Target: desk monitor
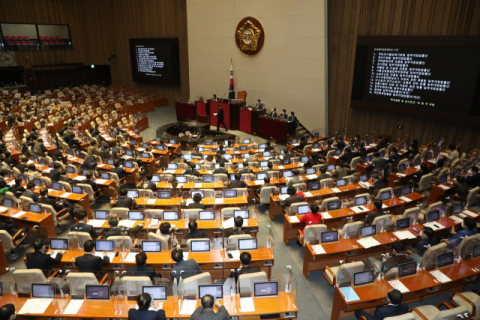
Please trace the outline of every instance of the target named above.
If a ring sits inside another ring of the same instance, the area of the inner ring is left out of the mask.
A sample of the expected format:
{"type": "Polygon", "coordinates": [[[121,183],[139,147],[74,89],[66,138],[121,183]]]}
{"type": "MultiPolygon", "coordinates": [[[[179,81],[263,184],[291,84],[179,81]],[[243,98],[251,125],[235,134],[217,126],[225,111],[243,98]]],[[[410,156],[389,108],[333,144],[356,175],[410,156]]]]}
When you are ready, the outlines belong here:
{"type": "Polygon", "coordinates": [[[374,283],[374,270],[369,270],[365,271],[354,273],[353,286],[356,287],[370,284],[374,283]]]}
{"type": "Polygon", "coordinates": [[[58,238],[51,238],[50,241],[50,249],[55,250],[67,250],[69,249],[68,244],[68,239],[58,238]]]}
{"type": "Polygon", "coordinates": [[[288,178],[293,176],[293,174],[291,170],[287,170],[283,171],[283,176],[284,178],[288,178]]]}
{"type": "Polygon", "coordinates": [[[76,194],[83,194],[83,188],[79,186],[72,186],[72,192],[76,194]]]}
{"type": "Polygon", "coordinates": [[[414,161],[414,165],[416,166],[420,165],[421,161],[421,159],[420,158],[416,158],[414,161]]]}
{"type": "Polygon", "coordinates": [[[413,188],[410,186],[406,186],[402,188],[402,196],[405,196],[411,194],[413,192],[413,188]]]}
{"type": "Polygon", "coordinates": [[[250,144],[251,142],[251,140],[249,139],[244,139],[243,142],[243,144],[250,144]]]}
{"type": "Polygon", "coordinates": [[[341,187],[346,185],[346,180],[344,179],[338,179],[336,182],[336,186],[339,187],[341,187]]]}
{"type": "Polygon", "coordinates": [[[321,190],[319,189],[321,189],[320,182],[317,181],[317,182],[310,183],[309,186],[309,191],[321,190]]]}
{"type": "Polygon", "coordinates": [[[204,198],[204,190],[193,190],[192,188],[191,193],[192,200],[196,193],[197,194],[201,194],[199,195],[203,198],[202,199],[204,198]]]}
{"type": "Polygon", "coordinates": [[[278,282],[274,281],[268,281],[264,282],[258,282],[254,283],[254,296],[257,297],[264,297],[277,296],[278,294],[278,282]]]}
{"type": "MultiPolygon", "coordinates": [[[[68,152],[69,155],[74,155],[75,151],[76,150],[70,149],[68,152]]],[[[33,154],[31,157],[31,160],[35,161],[35,157],[33,154]]]]}
{"type": "Polygon", "coordinates": [[[243,169],[245,167],[243,163],[238,163],[237,166],[238,169],[243,169]]]}
{"type": "Polygon", "coordinates": [[[249,146],[244,145],[240,145],[239,148],[240,151],[247,151],[248,147],[249,146]]]}
{"type": "Polygon", "coordinates": [[[208,240],[191,240],[190,245],[191,252],[209,252],[210,250],[210,241],[208,240]]]}
{"type": "Polygon", "coordinates": [[[150,157],[150,153],[146,152],[143,152],[141,158],[149,159],[150,157]]]}
{"type": "Polygon", "coordinates": [[[457,214],[463,212],[463,203],[457,203],[453,205],[453,214],[457,214]]]}
{"type": "Polygon", "coordinates": [[[225,160],[230,160],[234,157],[230,154],[224,154],[223,157],[225,160]]]}
{"type": "Polygon", "coordinates": [[[260,167],[263,168],[267,168],[268,166],[268,161],[261,161],[260,163],[260,167]]]}
{"type": "Polygon", "coordinates": [[[159,175],[153,175],[151,181],[155,183],[159,183],[160,181],[161,180],[159,175]]]}
{"type": "Polygon", "coordinates": [[[415,261],[411,261],[413,262],[409,262],[401,264],[398,265],[398,278],[406,277],[408,276],[415,275],[417,270],[417,265],[415,261]]]}
{"type": "Polygon", "coordinates": [[[178,221],[179,219],[179,212],[177,211],[163,211],[163,221],[178,221]]]}
{"type": "Polygon", "coordinates": [[[327,171],[330,171],[328,172],[333,171],[335,170],[335,164],[332,164],[327,166],[327,171]]]}
{"type": "Polygon", "coordinates": [[[86,176],[88,174],[86,173],[92,172],[92,176],[93,174],[94,173],[90,170],[83,170],[82,173],[83,176],[86,176]]]}
{"type": "Polygon", "coordinates": [[[291,143],[293,144],[298,142],[298,140],[296,139],[292,139],[291,143]]]}
{"type": "Polygon", "coordinates": [[[396,222],[396,229],[397,231],[410,228],[410,219],[408,216],[407,218],[399,219],[396,222]]]}
{"type": "Polygon", "coordinates": [[[259,149],[265,149],[266,148],[266,144],[260,144],[259,147],[259,149]]]}
{"type": "Polygon", "coordinates": [[[42,185],[42,180],[38,178],[34,178],[33,181],[34,185],[37,186],[41,187],[42,185]]]}
{"type": "Polygon", "coordinates": [[[114,164],[114,159],[107,159],[107,164],[111,166],[115,165],[114,164]]]}
{"type": "Polygon", "coordinates": [[[285,149],[281,149],[280,152],[281,155],[284,155],[285,153],[285,149]]]}
{"type": "Polygon", "coordinates": [[[337,156],[341,154],[342,152],[342,150],[338,149],[337,150],[336,148],[335,153],[337,156]]]}
{"type": "Polygon", "coordinates": [[[205,140],[204,144],[207,145],[213,145],[213,141],[211,140],[205,140]]]}
{"type": "Polygon", "coordinates": [[[110,173],[104,172],[102,172],[101,175],[101,179],[108,180],[112,179],[111,178],[111,177],[110,173]]]}
{"type": "Polygon", "coordinates": [[[371,157],[372,156],[365,156],[365,162],[370,162],[372,160],[371,157]]]}
{"type": "Polygon", "coordinates": [[[376,233],[376,226],[374,225],[369,226],[361,227],[361,235],[362,239],[364,237],[374,236],[376,233]]]}
{"type": "Polygon", "coordinates": [[[119,152],[118,148],[112,148],[112,152],[117,152],[118,153],[119,152]]]}
{"type": "Polygon", "coordinates": [[[399,163],[398,170],[400,172],[405,171],[406,167],[406,164],[404,163],[400,164],[399,163]]]}
{"type": "Polygon", "coordinates": [[[142,289],[142,293],[148,293],[152,298],[152,300],[167,300],[167,297],[166,286],[143,286],[142,289]]]}
{"type": "Polygon", "coordinates": [[[448,266],[453,265],[454,259],[454,252],[452,251],[453,252],[449,252],[441,254],[437,256],[437,268],[440,268],[448,266]]]}
{"type": "Polygon", "coordinates": [[[304,215],[309,212],[310,212],[310,207],[307,203],[307,205],[301,205],[297,206],[297,214],[300,215],[304,215]]]}
{"type": "Polygon", "coordinates": [[[307,162],[309,159],[309,157],[307,156],[303,156],[300,158],[300,162],[307,162]]]}
{"type": "Polygon", "coordinates": [[[199,214],[199,220],[202,221],[211,221],[215,220],[215,211],[213,210],[207,210],[205,211],[200,211],[199,214]]]}
{"type": "Polygon", "coordinates": [[[455,171],[454,176],[456,177],[460,175],[462,170],[461,168],[457,168],[455,171]]]}
{"type": "Polygon", "coordinates": [[[158,191],[157,194],[157,198],[160,199],[171,199],[171,191],[158,191]]]}
{"type": "Polygon", "coordinates": [[[151,241],[143,240],[142,243],[142,251],[145,252],[157,253],[161,252],[161,241],[151,241]]]}
{"type": "Polygon", "coordinates": [[[204,152],[204,147],[199,147],[198,150],[199,154],[200,153],[204,152]]]}
{"type": "Polygon", "coordinates": [[[366,204],[368,199],[367,198],[369,197],[365,196],[363,196],[355,198],[355,202],[354,205],[357,206],[365,205],[366,204]]]}
{"type": "Polygon", "coordinates": [[[472,249],[473,253],[473,258],[475,258],[480,257],[480,244],[473,246],[473,251],[472,249]]]}
{"type": "Polygon", "coordinates": [[[314,174],[316,173],[315,168],[308,168],[307,167],[306,172],[307,175],[314,174]]]}
{"type": "Polygon", "coordinates": [[[39,204],[30,203],[29,207],[29,211],[35,213],[41,213],[41,205],[39,204]]]}
{"type": "Polygon", "coordinates": [[[106,301],[110,300],[110,286],[106,285],[86,285],[86,299],[89,300],[99,300],[106,301]]]}
{"type": "Polygon", "coordinates": [[[173,163],[169,163],[167,167],[168,170],[177,170],[178,168],[178,164],[173,163]]]}
{"type": "Polygon", "coordinates": [[[284,158],[286,159],[282,159],[282,165],[290,165],[291,163],[291,158],[284,158]]]}
{"type": "Polygon", "coordinates": [[[381,158],[385,157],[385,151],[381,151],[380,153],[380,157],[383,157],[381,158]]]}
{"type": "Polygon", "coordinates": [[[283,186],[279,189],[281,189],[281,194],[287,194],[288,186],[283,186]]]}
{"type": "Polygon", "coordinates": [[[113,240],[96,240],[95,245],[96,243],[96,251],[101,252],[105,251],[109,252],[113,252],[114,250],[113,240]]]}
{"type": "Polygon", "coordinates": [[[262,153],[263,157],[270,157],[271,156],[271,152],[269,151],[265,151],[262,153]]]}
{"type": "Polygon", "coordinates": [[[322,232],[321,235],[321,243],[325,243],[336,242],[338,241],[338,231],[334,230],[336,231],[330,231],[322,232]]]}
{"type": "Polygon", "coordinates": [[[127,197],[134,198],[139,198],[139,191],[137,190],[128,190],[127,193],[127,197]]]}
{"type": "Polygon", "coordinates": [[[168,142],[173,145],[176,144],[176,141],[172,139],[168,142]]]}
{"type": "Polygon", "coordinates": [[[200,285],[198,286],[199,290],[199,299],[202,299],[205,295],[209,294],[213,296],[215,300],[223,299],[223,286],[221,285],[200,285]]]}
{"type": "Polygon", "coordinates": [[[14,201],[13,199],[5,198],[3,204],[6,207],[10,208],[14,208],[14,201]]]}
{"type": "Polygon", "coordinates": [[[128,214],[128,219],[131,220],[144,220],[144,212],[142,211],[129,211],[128,214]]]}
{"type": "Polygon", "coordinates": [[[55,284],[46,284],[32,283],[32,298],[47,298],[54,299],[56,298],[55,291],[55,284]]]}
{"type": "Polygon", "coordinates": [[[238,250],[242,251],[243,250],[257,250],[257,238],[253,238],[249,239],[239,239],[238,242],[238,250]]]}
{"type": "Polygon", "coordinates": [[[239,216],[243,218],[244,219],[249,219],[249,210],[247,209],[245,210],[234,210],[234,218],[239,217],[239,216]]]}
{"type": "Polygon", "coordinates": [[[18,178],[22,179],[22,182],[26,182],[26,180],[25,175],[21,174],[18,174],[18,178]]]}
{"type": "Polygon", "coordinates": [[[131,150],[126,150],[126,155],[132,157],[133,155],[133,151],[131,150]]]}
{"type": "Polygon", "coordinates": [[[206,175],[202,177],[202,182],[205,183],[213,183],[214,181],[214,176],[212,175],[206,175]]]}
{"type": "Polygon", "coordinates": [[[390,200],[391,198],[391,191],[385,191],[381,192],[380,196],[380,200],[383,201],[390,200]]]}
{"type": "Polygon", "coordinates": [[[440,176],[440,183],[444,183],[447,182],[448,175],[446,174],[444,174],[440,176]]]}
{"type": "Polygon", "coordinates": [[[148,146],[148,143],[142,143],[142,147],[145,148],[149,147],[148,146]]]}
{"type": "Polygon", "coordinates": [[[263,181],[267,175],[266,173],[257,173],[256,177],[256,181],[257,180],[263,181]]]}
{"type": "Polygon", "coordinates": [[[192,155],[190,154],[184,154],[183,157],[185,160],[191,161],[192,159],[192,155]]]}
{"type": "Polygon", "coordinates": [[[339,200],[334,201],[328,202],[327,207],[327,211],[337,210],[340,209],[341,205],[339,200]]]}
{"type": "Polygon", "coordinates": [[[179,175],[177,176],[176,177],[176,178],[179,184],[180,183],[185,183],[189,182],[187,180],[187,176],[179,175]]]}
{"type": "Polygon", "coordinates": [[[83,153],[80,153],[79,156],[80,159],[85,159],[86,157],[87,156],[83,153]]]}
{"type": "Polygon", "coordinates": [[[319,138],[319,132],[317,132],[314,134],[315,138],[319,138]]]}
{"type": "Polygon", "coordinates": [[[197,163],[196,165],[195,163],[195,170],[201,170],[201,165],[197,163]]]}
{"type": "Polygon", "coordinates": [[[224,190],[223,192],[224,198],[237,198],[237,190],[224,190]]]}
{"type": "Polygon", "coordinates": [[[313,146],[314,149],[319,149],[320,146],[319,143],[314,143],[313,146]]]}
{"type": "Polygon", "coordinates": [[[439,220],[440,216],[440,212],[439,210],[435,210],[430,212],[427,214],[427,221],[430,222],[439,220]]]}
{"type": "Polygon", "coordinates": [[[363,174],[359,176],[359,181],[363,182],[368,181],[368,176],[365,174],[363,174]]]}
{"type": "Polygon", "coordinates": [[[160,151],[164,151],[164,146],[162,145],[158,145],[156,149],[160,151]]]}
{"type": "Polygon", "coordinates": [[[109,212],[106,210],[95,210],[94,215],[95,213],[95,219],[104,220],[105,220],[109,218],[109,212]]]}

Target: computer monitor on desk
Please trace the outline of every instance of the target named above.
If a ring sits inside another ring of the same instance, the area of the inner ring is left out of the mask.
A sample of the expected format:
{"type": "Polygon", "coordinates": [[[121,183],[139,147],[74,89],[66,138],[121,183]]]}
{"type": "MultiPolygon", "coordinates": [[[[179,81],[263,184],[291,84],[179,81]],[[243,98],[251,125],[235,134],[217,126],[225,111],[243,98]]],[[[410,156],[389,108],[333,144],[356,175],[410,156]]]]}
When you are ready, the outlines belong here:
{"type": "Polygon", "coordinates": [[[110,286],[106,285],[86,285],[86,299],[89,300],[95,300],[106,301],[110,300],[110,286]]]}
{"type": "Polygon", "coordinates": [[[402,196],[405,196],[411,194],[413,192],[413,188],[410,186],[406,186],[402,188],[402,196]]]}
{"type": "Polygon", "coordinates": [[[237,198],[237,190],[224,190],[223,193],[224,198],[237,198]]]}
{"type": "Polygon", "coordinates": [[[307,168],[306,171],[306,175],[315,174],[316,172],[315,168],[307,168]]]}
{"type": "Polygon", "coordinates": [[[321,235],[321,243],[326,243],[337,242],[338,240],[338,231],[334,230],[336,231],[330,231],[322,232],[321,235]]]}
{"type": "Polygon", "coordinates": [[[151,241],[143,240],[142,243],[142,251],[145,252],[156,253],[160,253],[161,251],[161,242],[159,241],[151,241]]]}
{"type": "Polygon", "coordinates": [[[187,183],[187,176],[179,175],[180,176],[176,176],[176,178],[179,184],[180,183],[187,183]]]}
{"type": "Polygon", "coordinates": [[[320,182],[316,181],[318,182],[313,182],[309,184],[309,191],[313,191],[320,190],[321,188],[320,182]]]}
{"type": "Polygon", "coordinates": [[[401,278],[414,275],[416,274],[417,267],[417,263],[414,261],[410,262],[409,262],[401,264],[398,267],[398,277],[401,278]]]}
{"type": "Polygon", "coordinates": [[[113,252],[114,250],[113,240],[96,240],[95,243],[96,247],[95,250],[99,252],[105,252],[103,251],[109,252],[113,252]]]}
{"type": "Polygon", "coordinates": [[[50,241],[50,249],[55,250],[68,250],[68,239],[56,238],[51,238],[50,241]]]}
{"type": "Polygon", "coordinates": [[[177,211],[163,211],[163,221],[178,221],[179,219],[179,212],[177,211]]]}
{"type": "Polygon", "coordinates": [[[346,185],[347,184],[345,179],[338,179],[336,182],[336,186],[338,187],[342,187],[346,185]]]}
{"type": "Polygon", "coordinates": [[[473,246],[472,251],[472,257],[475,258],[476,258],[480,257],[480,244],[473,246]]]}
{"type": "Polygon", "coordinates": [[[167,300],[167,293],[166,286],[143,286],[142,288],[142,292],[145,293],[149,293],[152,298],[152,300],[167,300]]]}
{"type": "Polygon", "coordinates": [[[374,236],[376,233],[376,226],[374,225],[369,226],[361,227],[361,236],[362,238],[367,237],[374,236]]]}
{"type": "Polygon", "coordinates": [[[208,240],[191,240],[190,244],[190,248],[191,252],[209,252],[210,250],[210,241],[208,240]]]}
{"type": "Polygon", "coordinates": [[[430,222],[436,221],[439,220],[440,216],[440,214],[439,210],[435,210],[430,212],[427,214],[427,221],[430,222]]]}
{"type": "Polygon", "coordinates": [[[200,195],[202,198],[203,200],[204,196],[204,190],[193,190],[192,188],[191,194],[192,200],[196,193],[200,194],[200,195]]]}
{"type": "Polygon", "coordinates": [[[171,199],[171,191],[158,191],[157,194],[157,198],[163,200],[171,199]]]}
{"type": "Polygon", "coordinates": [[[254,296],[257,298],[267,297],[276,296],[278,295],[278,282],[274,281],[268,281],[264,282],[258,282],[254,283],[254,296]]]}
{"type": "Polygon", "coordinates": [[[213,296],[215,300],[219,300],[223,299],[223,286],[221,285],[199,285],[199,299],[202,299],[205,295],[209,294],[213,296]]]}
{"type": "Polygon", "coordinates": [[[205,183],[213,183],[214,181],[214,176],[212,175],[206,175],[202,177],[202,182],[205,183]]]}
{"type": "Polygon", "coordinates": [[[396,230],[398,231],[411,228],[410,227],[410,219],[408,216],[407,218],[399,219],[396,222],[396,230]]]}
{"type": "Polygon", "coordinates": [[[391,198],[391,191],[385,191],[381,192],[380,196],[380,200],[383,201],[390,200],[391,198]]]}
{"type": "Polygon", "coordinates": [[[372,284],[374,283],[374,270],[368,270],[366,271],[365,271],[354,273],[353,280],[353,287],[357,287],[372,284]]]}
{"type": "Polygon", "coordinates": [[[130,211],[129,210],[128,215],[129,220],[144,220],[144,212],[142,211],[130,211]]]}
{"type": "Polygon", "coordinates": [[[354,205],[357,206],[365,205],[366,204],[368,199],[367,198],[369,197],[365,196],[363,196],[355,198],[355,202],[354,205]]]}
{"type": "Polygon", "coordinates": [[[287,170],[283,171],[283,176],[284,178],[288,178],[293,176],[293,174],[291,170],[287,170]]]}
{"type": "Polygon", "coordinates": [[[14,208],[14,201],[13,199],[5,198],[3,204],[6,207],[10,208],[14,208]]]}
{"type": "Polygon", "coordinates": [[[246,210],[234,210],[234,218],[241,217],[244,219],[249,219],[249,211],[248,209],[246,210]]]}
{"type": "Polygon", "coordinates": [[[105,220],[109,218],[109,212],[106,210],[95,210],[94,215],[95,213],[95,219],[104,220],[105,220]]]}
{"type": "Polygon", "coordinates": [[[330,172],[335,170],[335,165],[333,164],[327,166],[327,171],[330,172]]]}
{"type": "Polygon", "coordinates": [[[245,250],[257,250],[257,238],[254,238],[250,239],[239,239],[238,242],[238,248],[240,251],[245,250]]]}
{"type": "Polygon", "coordinates": [[[199,214],[199,220],[202,221],[211,221],[215,220],[215,211],[213,210],[206,210],[204,211],[200,211],[199,214]]]}
{"type": "Polygon", "coordinates": [[[280,189],[281,194],[287,194],[288,186],[282,186],[280,189]]]}
{"type": "Polygon", "coordinates": [[[327,203],[327,211],[331,211],[340,209],[341,205],[340,206],[340,201],[338,200],[334,201],[332,201],[327,203]]]}
{"type": "Polygon", "coordinates": [[[55,284],[45,284],[33,283],[32,286],[32,298],[46,298],[53,299],[56,297],[55,292],[55,284]]]}
{"type": "Polygon", "coordinates": [[[37,214],[41,213],[41,205],[39,204],[30,203],[29,207],[29,211],[35,213],[39,213],[37,214]]]}
{"type": "Polygon", "coordinates": [[[437,256],[437,269],[438,269],[452,265],[453,265],[454,261],[454,252],[446,252],[448,253],[444,253],[437,256]]]}
{"type": "Polygon", "coordinates": [[[134,198],[134,199],[139,198],[139,191],[137,190],[128,190],[127,193],[127,197],[134,198]]]}
{"type": "Polygon", "coordinates": [[[308,205],[300,205],[298,206],[297,207],[297,214],[299,215],[303,215],[307,214],[310,210],[310,206],[308,205]]]}
{"type": "Polygon", "coordinates": [[[463,203],[455,203],[457,204],[453,204],[453,214],[458,214],[463,212],[463,203]]]}
{"type": "Polygon", "coordinates": [[[400,172],[405,171],[406,167],[406,164],[404,163],[400,164],[399,163],[398,170],[400,172]]]}

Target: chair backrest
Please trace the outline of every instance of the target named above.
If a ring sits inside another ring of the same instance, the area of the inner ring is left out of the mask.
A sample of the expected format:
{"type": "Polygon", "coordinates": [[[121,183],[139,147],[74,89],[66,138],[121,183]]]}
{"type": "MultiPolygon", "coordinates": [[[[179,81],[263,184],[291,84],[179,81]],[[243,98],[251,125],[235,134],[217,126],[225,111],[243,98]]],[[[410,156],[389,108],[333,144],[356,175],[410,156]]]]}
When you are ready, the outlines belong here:
{"type": "Polygon", "coordinates": [[[148,235],[148,240],[160,241],[161,243],[161,249],[162,251],[167,250],[169,249],[168,240],[164,237],[155,233],[151,232],[149,232],[148,235]]]}
{"type": "Polygon", "coordinates": [[[372,223],[372,225],[375,225],[376,227],[377,232],[382,230],[382,228],[386,231],[392,223],[392,217],[390,214],[386,214],[384,215],[375,217],[375,218],[372,223]]]}
{"type": "Polygon", "coordinates": [[[418,191],[422,191],[426,190],[431,187],[431,183],[433,178],[433,175],[431,174],[427,174],[423,176],[422,176],[419,182],[419,186],[418,191]]]}
{"type": "Polygon", "coordinates": [[[222,208],[222,215],[224,220],[228,219],[232,217],[233,217],[235,209],[236,210],[241,210],[241,208],[239,207],[225,207],[227,208],[222,208]]]}
{"type": "Polygon", "coordinates": [[[352,282],[352,277],[354,273],[363,271],[365,267],[364,263],[361,261],[356,261],[358,262],[353,262],[341,264],[339,267],[338,272],[336,275],[336,283],[333,285],[337,284],[350,283],[352,282]]]}
{"type": "Polygon", "coordinates": [[[228,245],[231,246],[235,246],[235,248],[238,248],[238,240],[243,239],[250,239],[253,237],[249,234],[239,234],[237,235],[231,235],[228,239],[228,245]]]}
{"type": "Polygon", "coordinates": [[[390,187],[385,188],[379,189],[379,191],[377,193],[376,198],[379,199],[380,199],[381,194],[384,192],[391,192],[394,190],[390,187]]]}
{"type": "Polygon", "coordinates": [[[475,204],[477,195],[480,189],[480,187],[475,187],[474,189],[470,190],[467,196],[467,205],[471,206],[471,205],[475,204]]]}
{"type": "Polygon", "coordinates": [[[239,275],[238,279],[238,283],[240,292],[249,292],[253,293],[254,291],[254,282],[258,282],[267,281],[267,277],[266,272],[262,271],[260,272],[244,274],[239,275]]]}
{"type": "Polygon", "coordinates": [[[321,205],[320,210],[321,211],[327,211],[328,207],[328,203],[337,201],[341,200],[337,197],[332,197],[330,198],[324,199],[321,205]]]}
{"type": "Polygon", "coordinates": [[[40,203],[41,208],[41,212],[47,212],[51,214],[55,223],[57,223],[57,213],[53,206],[51,205],[40,203]]]}
{"type": "Polygon", "coordinates": [[[121,278],[121,285],[123,289],[124,289],[127,296],[137,296],[142,294],[143,292],[143,286],[150,286],[152,285],[150,277],[146,276],[125,276],[121,278]]]}
{"type": "Polygon", "coordinates": [[[346,238],[356,238],[358,237],[360,228],[363,226],[363,222],[361,221],[358,221],[354,222],[345,224],[343,228],[341,233],[341,237],[346,238]]]}
{"type": "Polygon", "coordinates": [[[163,215],[163,210],[161,209],[148,209],[146,210],[145,211],[145,215],[147,218],[158,219],[162,219],[163,215]]]}
{"type": "Polygon", "coordinates": [[[128,219],[128,215],[129,209],[127,208],[111,208],[110,210],[110,214],[115,215],[119,218],[124,219],[128,219]]]}
{"type": "Polygon", "coordinates": [[[24,196],[20,196],[20,197],[22,208],[25,211],[29,211],[29,207],[31,203],[32,205],[34,202],[32,198],[24,196]]]}
{"type": "Polygon", "coordinates": [[[334,183],[332,182],[334,182],[332,178],[326,178],[321,180],[320,179],[321,188],[329,188],[333,187],[334,183]]]}
{"type": "Polygon", "coordinates": [[[143,197],[148,198],[153,197],[153,191],[150,189],[138,189],[139,193],[139,197],[143,197]]]}
{"type": "Polygon", "coordinates": [[[41,269],[16,269],[13,273],[13,277],[15,281],[17,288],[17,293],[31,293],[32,283],[46,283],[47,279],[41,269]]]}
{"type": "Polygon", "coordinates": [[[459,245],[458,246],[457,253],[457,257],[460,257],[465,258],[471,255],[473,251],[473,246],[480,244],[480,234],[476,234],[468,237],[463,238],[459,245]]]}
{"type": "Polygon", "coordinates": [[[86,285],[100,285],[94,273],[84,272],[69,272],[66,277],[66,281],[72,295],[85,295],[86,285]]]}
{"type": "Polygon", "coordinates": [[[88,195],[90,203],[91,202],[95,201],[93,189],[91,185],[87,184],[82,184],[80,183],[76,185],[82,187],[82,188],[88,195]]]}
{"type": "Polygon", "coordinates": [[[246,100],[247,92],[245,91],[241,91],[237,92],[237,99],[241,99],[245,102],[246,100]]]}
{"type": "Polygon", "coordinates": [[[416,319],[413,314],[414,313],[408,313],[401,315],[397,316],[384,318],[384,320],[414,320],[416,319]]]}
{"type": "Polygon", "coordinates": [[[422,260],[419,266],[427,269],[430,269],[434,267],[437,261],[436,257],[440,254],[444,253],[447,247],[447,243],[443,242],[431,247],[426,250],[422,258],[422,260]]]}
{"type": "Polygon", "coordinates": [[[215,197],[215,190],[213,189],[200,189],[204,191],[204,198],[211,198],[215,197]]]}
{"type": "Polygon", "coordinates": [[[128,250],[133,248],[133,244],[132,240],[129,236],[125,235],[121,235],[123,236],[111,236],[106,239],[111,240],[112,240],[114,245],[114,249],[128,249],[128,250]]]}
{"type": "Polygon", "coordinates": [[[350,169],[354,171],[356,171],[357,165],[360,162],[361,158],[362,157],[356,157],[352,159],[350,165],[350,169]]]}
{"type": "Polygon", "coordinates": [[[277,191],[277,187],[273,186],[265,186],[267,187],[263,187],[260,192],[260,204],[269,204],[270,202],[270,196],[271,194],[276,192],[277,191]]]}
{"type": "Polygon", "coordinates": [[[217,173],[218,174],[214,174],[214,177],[215,181],[227,181],[228,179],[228,178],[227,174],[217,173]]]}
{"type": "Polygon", "coordinates": [[[203,209],[186,208],[187,209],[183,209],[182,212],[185,220],[188,214],[188,218],[193,218],[198,219],[200,211],[203,211],[203,209]]]}
{"type": "Polygon", "coordinates": [[[72,188],[70,184],[67,182],[63,181],[59,181],[59,182],[62,186],[63,189],[67,192],[72,192],[72,188]]]}
{"type": "Polygon", "coordinates": [[[14,249],[15,247],[14,243],[13,245],[12,237],[8,232],[4,230],[0,230],[0,240],[2,244],[4,249],[14,249]]]}
{"type": "Polygon", "coordinates": [[[408,217],[410,218],[410,222],[415,221],[413,220],[418,221],[418,217],[420,213],[420,208],[418,207],[414,207],[405,210],[402,215],[402,218],[406,218],[408,217]]]}
{"type": "Polygon", "coordinates": [[[307,225],[304,231],[304,245],[309,242],[313,240],[320,240],[321,238],[321,233],[327,231],[327,226],[323,224],[318,224],[314,225],[307,225]]]}
{"type": "Polygon", "coordinates": [[[307,187],[306,183],[297,183],[292,185],[296,190],[297,192],[302,191],[307,191],[307,187]]]}
{"type": "Polygon", "coordinates": [[[68,234],[68,244],[69,248],[79,248],[79,247],[83,249],[84,243],[88,240],[92,240],[91,236],[88,232],[70,231],[68,234]]]}
{"type": "Polygon", "coordinates": [[[457,315],[461,315],[469,312],[466,306],[460,306],[452,309],[441,310],[432,320],[445,320],[458,319],[457,315]]]}
{"type": "Polygon", "coordinates": [[[441,207],[444,204],[440,201],[439,201],[432,203],[429,205],[427,207],[424,211],[425,217],[426,217],[428,213],[437,209],[441,207]]]}
{"type": "Polygon", "coordinates": [[[290,205],[289,212],[291,215],[298,214],[298,206],[305,205],[309,205],[309,203],[307,202],[296,202],[298,203],[294,203],[290,205]]]}
{"type": "Polygon", "coordinates": [[[183,288],[186,295],[192,295],[194,294],[198,296],[199,294],[198,289],[199,285],[209,285],[212,283],[211,280],[211,275],[209,272],[205,272],[186,278],[183,282],[183,288]]]}

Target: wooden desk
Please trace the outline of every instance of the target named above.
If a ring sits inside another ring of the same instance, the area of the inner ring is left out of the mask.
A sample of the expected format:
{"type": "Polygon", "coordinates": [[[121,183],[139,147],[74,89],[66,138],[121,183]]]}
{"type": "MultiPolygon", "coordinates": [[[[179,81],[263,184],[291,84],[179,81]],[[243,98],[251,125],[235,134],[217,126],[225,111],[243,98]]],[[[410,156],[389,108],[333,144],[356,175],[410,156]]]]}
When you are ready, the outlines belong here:
{"type": "MultiPolygon", "coordinates": [[[[186,201],[187,200],[182,198],[162,199],[155,199],[155,201],[148,201],[152,199],[146,198],[138,198],[135,199],[137,206],[142,206],[150,208],[159,207],[167,207],[180,206],[182,201],[186,201]]],[[[201,203],[208,206],[216,206],[220,207],[227,206],[244,205],[248,205],[248,199],[245,197],[239,197],[235,198],[225,198],[221,203],[217,202],[215,198],[206,198],[202,199],[201,203]]],[[[111,205],[115,204],[115,199],[110,202],[111,205]]]]}
{"type": "Polygon", "coordinates": [[[429,198],[428,199],[427,206],[433,203],[437,202],[438,197],[441,196],[445,195],[447,193],[454,193],[455,187],[453,184],[457,180],[451,179],[445,183],[438,185],[432,185],[430,192],[429,198]]]}
{"type": "Polygon", "coordinates": [[[176,108],[176,112],[177,120],[181,121],[189,119],[194,120],[196,119],[196,109],[195,105],[181,102],[177,101],[175,104],[176,108]]]}
{"type": "MultiPolygon", "coordinates": [[[[226,187],[224,183],[225,182],[219,181],[212,183],[199,183],[191,182],[179,184],[177,185],[177,189],[181,190],[188,189],[223,189],[226,187]]],[[[168,189],[168,190],[172,189],[172,184],[169,182],[160,182],[156,184],[157,189],[168,189]]]]}
{"type": "Polygon", "coordinates": [[[388,187],[394,188],[399,185],[404,185],[408,183],[413,177],[414,175],[420,171],[414,167],[410,167],[405,170],[401,172],[395,173],[390,173],[388,187]]]}
{"type": "Polygon", "coordinates": [[[1,220],[10,220],[17,228],[26,227],[29,229],[29,233],[35,226],[36,232],[39,236],[47,238],[53,238],[57,237],[56,228],[52,215],[49,212],[47,215],[27,212],[19,218],[12,217],[16,214],[22,210],[11,208],[6,212],[0,215],[1,220]]]}
{"type": "Polygon", "coordinates": [[[283,121],[277,118],[261,117],[259,119],[259,128],[258,135],[269,138],[272,137],[276,139],[280,142],[285,142],[291,137],[295,137],[295,124],[292,122],[283,121]]]}

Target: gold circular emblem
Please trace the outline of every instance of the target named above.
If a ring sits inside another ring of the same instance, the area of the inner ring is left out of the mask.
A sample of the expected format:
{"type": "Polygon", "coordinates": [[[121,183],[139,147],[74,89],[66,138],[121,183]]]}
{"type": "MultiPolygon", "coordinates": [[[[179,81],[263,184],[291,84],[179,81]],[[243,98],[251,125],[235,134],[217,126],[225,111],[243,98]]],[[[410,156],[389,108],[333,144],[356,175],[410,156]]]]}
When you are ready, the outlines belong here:
{"type": "Polygon", "coordinates": [[[265,39],[265,33],[262,25],[258,19],[249,16],[244,18],[238,23],[235,34],[235,39],[237,47],[244,55],[249,56],[254,56],[258,55],[261,51],[263,47],[265,39]]]}

